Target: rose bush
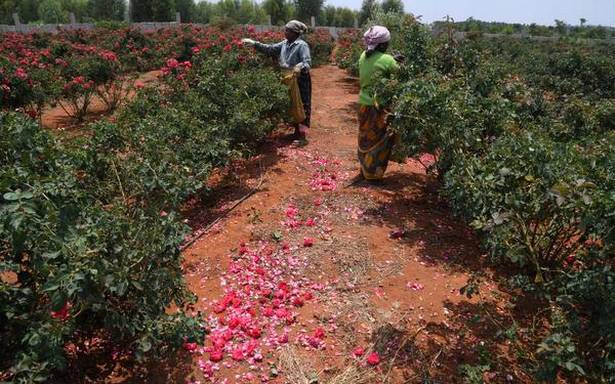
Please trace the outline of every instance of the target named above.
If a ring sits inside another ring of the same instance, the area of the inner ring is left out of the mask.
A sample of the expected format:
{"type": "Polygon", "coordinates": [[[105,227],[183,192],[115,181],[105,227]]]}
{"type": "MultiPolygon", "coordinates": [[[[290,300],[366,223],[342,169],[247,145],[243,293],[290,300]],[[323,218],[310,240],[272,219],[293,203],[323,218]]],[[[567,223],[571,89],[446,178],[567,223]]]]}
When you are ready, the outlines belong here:
{"type": "MultiPolygon", "coordinates": [[[[192,25],[182,25],[181,27],[163,29],[153,32],[145,32],[131,28],[98,28],[90,31],[78,30],[63,30],[56,34],[39,33],[27,34],[7,33],[1,35],[0,52],[0,109],[20,109],[32,116],[39,116],[44,106],[59,103],[65,107],[66,111],[78,121],[82,120],[94,95],[99,95],[109,111],[113,111],[124,101],[127,94],[131,92],[132,76],[137,73],[165,68],[168,60],[175,60],[179,63],[191,62],[193,55],[215,56],[224,53],[243,52],[235,58],[241,63],[248,57],[256,57],[251,50],[242,48],[240,42],[243,36],[266,42],[276,42],[285,39],[282,32],[256,32],[250,27],[233,29],[229,31],[223,31],[215,28],[192,25]]],[[[326,30],[307,33],[306,38],[311,47],[314,67],[329,61],[334,44],[331,36],[326,30]]]]}
{"type": "MultiPolygon", "coordinates": [[[[615,294],[591,284],[610,286],[614,259],[615,171],[614,133],[612,128],[614,59],[612,48],[601,44],[589,46],[561,43],[539,43],[508,39],[469,39],[459,43],[449,36],[434,40],[418,23],[390,23],[394,37],[390,48],[404,54],[407,60],[393,79],[381,79],[375,93],[381,103],[391,110],[390,126],[398,135],[394,158],[421,157],[425,153],[433,154],[435,161],[429,168],[441,179],[441,194],[456,212],[478,230],[494,264],[503,265],[517,272],[512,281],[530,294],[548,300],[552,314],[552,324],[537,349],[534,362],[536,375],[542,380],[550,380],[558,376],[570,379],[584,377],[591,381],[606,382],[613,376],[614,359],[612,342],[614,321],[605,311],[611,309],[615,294]]],[[[338,64],[355,71],[362,44],[357,34],[343,38],[337,52],[338,64]]],[[[391,16],[381,17],[373,23],[388,25],[391,16]]]]}
{"type": "MultiPolygon", "coordinates": [[[[95,340],[106,340],[113,350],[144,361],[178,348],[187,349],[204,342],[203,322],[188,309],[194,298],[184,285],[179,247],[188,232],[179,212],[186,198],[195,194],[206,199],[205,183],[212,168],[226,164],[235,157],[251,153],[284,116],[288,102],[287,92],[270,62],[240,43],[238,31],[233,39],[223,35],[197,35],[187,60],[177,60],[178,51],[163,49],[161,86],[137,89],[135,97],[118,111],[116,122],[101,121],[87,126],[88,135],[65,141],[56,140],[33,121],[18,113],[0,114],[0,235],[0,335],[5,342],[0,371],[6,372],[8,379],[18,382],[49,381],[75,371],[70,369],[81,357],[69,351],[82,351],[95,340]]],[[[72,99],[75,110],[84,111],[88,98],[133,69],[106,45],[83,44],[89,35],[81,32],[59,40],[40,40],[41,46],[53,45],[46,60],[55,65],[48,70],[57,76],[65,102],[72,99]]],[[[160,33],[167,37],[187,38],[176,31],[160,33]]],[[[32,46],[39,37],[29,36],[32,46]]],[[[262,38],[278,39],[273,33],[262,38]]]]}

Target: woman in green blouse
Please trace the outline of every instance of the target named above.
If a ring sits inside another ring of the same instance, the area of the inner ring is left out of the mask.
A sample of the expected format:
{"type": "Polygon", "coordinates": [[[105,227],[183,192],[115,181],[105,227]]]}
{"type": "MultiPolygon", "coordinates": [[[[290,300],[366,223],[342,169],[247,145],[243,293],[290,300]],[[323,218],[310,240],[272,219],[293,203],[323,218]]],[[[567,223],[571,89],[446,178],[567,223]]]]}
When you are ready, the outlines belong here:
{"type": "Polygon", "coordinates": [[[386,170],[395,138],[394,134],[387,131],[387,111],[379,105],[372,88],[375,81],[383,77],[388,77],[399,69],[396,58],[386,53],[390,39],[390,33],[387,28],[380,26],[373,26],[365,33],[364,38],[367,48],[362,54],[359,60],[360,91],[359,98],[359,123],[358,156],[361,168],[361,173],[358,177],[370,180],[381,180],[386,170]]]}

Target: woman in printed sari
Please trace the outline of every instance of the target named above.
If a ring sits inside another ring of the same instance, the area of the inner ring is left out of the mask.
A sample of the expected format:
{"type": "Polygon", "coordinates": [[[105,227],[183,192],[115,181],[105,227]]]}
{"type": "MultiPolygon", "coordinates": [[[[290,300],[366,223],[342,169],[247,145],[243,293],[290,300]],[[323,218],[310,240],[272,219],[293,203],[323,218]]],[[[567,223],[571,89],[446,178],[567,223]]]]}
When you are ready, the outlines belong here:
{"type": "Polygon", "coordinates": [[[305,141],[307,132],[310,125],[311,109],[311,80],[310,73],[311,59],[309,46],[301,37],[307,30],[307,26],[302,22],[295,20],[291,20],[285,26],[285,40],[275,44],[265,44],[249,39],[242,40],[245,44],[252,45],[257,50],[270,56],[277,56],[279,59],[279,64],[284,73],[284,83],[289,86],[291,101],[291,112],[295,125],[295,138],[305,141]]]}
{"type": "Polygon", "coordinates": [[[361,172],[357,179],[363,179],[378,181],[382,179],[386,170],[395,138],[394,134],[387,130],[387,112],[378,102],[374,95],[373,84],[380,78],[389,76],[399,69],[396,59],[392,56],[386,53],[390,39],[390,32],[384,26],[373,26],[363,35],[367,48],[360,57],[359,62],[360,91],[359,98],[359,114],[358,156],[361,168],[361,172]]]}

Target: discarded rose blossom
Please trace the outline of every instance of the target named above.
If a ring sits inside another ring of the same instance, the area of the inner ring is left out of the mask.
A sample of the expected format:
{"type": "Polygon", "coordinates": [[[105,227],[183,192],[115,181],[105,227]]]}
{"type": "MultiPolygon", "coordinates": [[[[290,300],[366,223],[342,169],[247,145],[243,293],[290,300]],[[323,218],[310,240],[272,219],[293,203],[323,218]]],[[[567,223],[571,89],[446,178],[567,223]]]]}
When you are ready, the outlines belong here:
{"type": "Polygon", "coordinates": [[[240,349],[234,349],[231,355],[232,359],[236,361],[240,361],[244,360],[244,356],[245,358],[243,351],[240,349]]]}
{"type": "Polygon", "coordinates": [[[299,211],[294,205],[289,205],[287,209],[286,210],[286,216],[289,218],[295,218],[299,211]]]}
{"type": "Polygon", "coordinates": [[[278,337],[277,342],[280,344],[285,344],[289,342],[289,338],[288,334],[284,334],[278,337]]]}
{"type": "Polygon", "coordinates": [[[375,366],[379,364],[380,362],[380,358],[377,352],[372,352],[367,358],[367,363],[372,366],[375,366]]]}
{"type": "Polygon", "coordinates": [[[307,227],[313,227],[315,224],[315,220],[312,218],[308,218],[305,223],[307,227]]]}
{"type": "Polygon", "coordinates": [[[231,318],[227,325],[232,329],[233,329],[237,328],[240,324],[240,320],[238,318],[234,317],[235,318],[231,318]]]}
{"type": "Polygon", "coordinates": [[[416,291],[425,289],[423,288],[425,287],[421,284],[417,282],[408,282],[406,285],[407,288],[416,291]]]}
{"type": "Polygon", "coordinates": [[[253,327],[248,330],[248,335],[253,338],[260,338],[261,334],[261,330],[259,328],[253,327]]]}
{"type": "Polygon", "coordinates": [[[301,297],[295,296],[292,301],[292,304],[295,306],[300,307],[304,305],[304,301],[301,297]]]}
{"type": "Polygon", "coordinates": [[[314,337],[320,339],[324,338],[325,334],[325,332],[323,328],[319,327],[320,328],[316,328],[316,330],[314,332],[314,337]]]}
{"type": "Polygon", "coordinates": [[[223,352],[220,350],[215,350],[211,352],[210,353],[210,361],[215,362],[219,362],[223,360],[223,352]]]}
{"type": "Polygon", "coordinates": [[[303,241],[303,246],[306,247],[312,247],[314,243],[314,239],[313,238],[305,237],[303,241]]]}
{"type": "Polygon", "coordinates": [[[365,352],[364,348],[360,347],[358,347],[354,349],[353,354],[356,357],[362,357],[365,353],[365,352]]]}

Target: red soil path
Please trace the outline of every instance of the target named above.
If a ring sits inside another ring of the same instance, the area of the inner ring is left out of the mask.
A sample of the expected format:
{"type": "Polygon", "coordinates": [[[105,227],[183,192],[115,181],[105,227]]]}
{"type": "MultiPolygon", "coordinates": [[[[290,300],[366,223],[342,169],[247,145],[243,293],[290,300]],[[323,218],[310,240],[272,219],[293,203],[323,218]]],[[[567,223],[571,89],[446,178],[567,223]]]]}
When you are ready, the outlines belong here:
{"type": "Polygon", "coordinates": [[[458,291],[466,284],[470,270],[481,269],[482,255],[469,229],[453,217],[437,196],[437,182],[416,162],[390,165],[383,186],[363,184],[347,186],[358,170],[356,155],[356,82],[335,66],[326,66],[313,70],[313,125],[308,146],[296,149],[283,137],[272,137],[262,154],[213,179],[212,186],[221,200],[205,210],[201,203],[194,203],[187,215],[194,229],[203,228],[231,203],[261,183],[258,190],[185,251],[185,267],[189,288],[200,297],[194,309],[210,317],[211,334],[207,338],[206,349],[198,348],[170,372],[158,373],[153,382],[259,383],[267,379],[275,383],[419,383],[428,378],[441,383],[463,382],[458,369],[463,364],[478,364],[487,354],[492,366],[483,376],[487,382],[528,382],[525,374],[517,368],[509,341],[493,341],[496,330],[511,324],[510,309],[503,309],[509,298],[491,282],[481,284],[482,297],[469,300],[458,291]],[[233,329],[233,337],[212,348],[212,341],[219,339],[234,317],[243,317],[247,322],[233,329]],[[282,280],[281,300],[257,299],[260,288],[271,286],[275,296],[282,280]],[[264,314],[271,305],[289,311],[290,321],[264,314]],[[227,307],[221,302],[229,291],[238,292],[242,302],[233,308],[231,297],[227,307]],[[366,355],[373,350],[379,353],[380,362],[375,368],[366,363],[366,355]],[[216,364],[209,361],[213,350],[223,349],[223,361],[216,364]],[[352,356],[355,347],[363,347],[367,353],[359,358],[352,356]],[[251,339],[250,326],[259,329],[262,333],[251,339]],[[292,305],[295,296],[305,298],[303,305],[292,305]],[[400,239],[390,235],[393,231],[404,232],[400,239]],[[289,342],[278,340],[286,331],[289,342]],[[239,360],[230,357],[236,349],[239,360]]]}

